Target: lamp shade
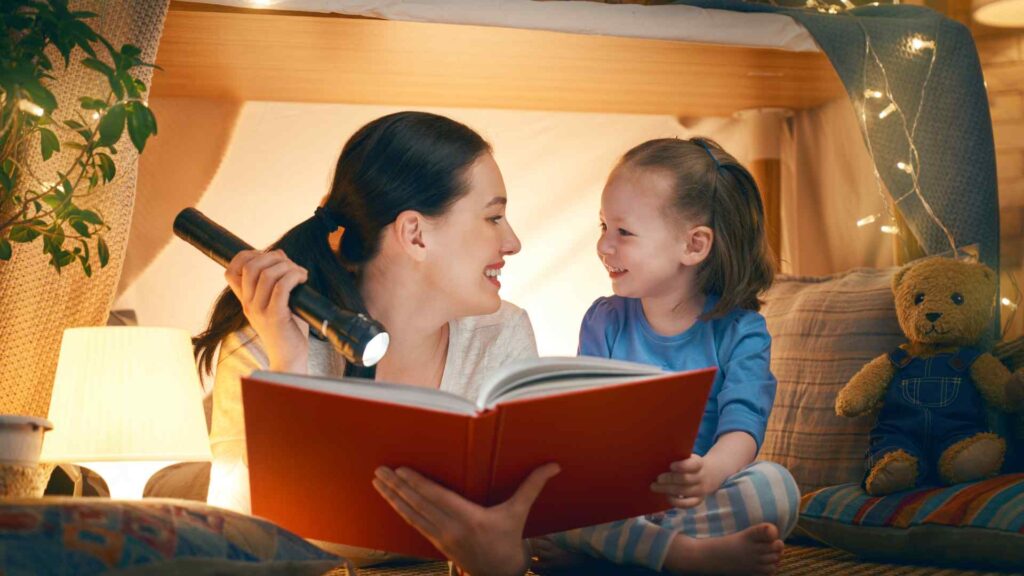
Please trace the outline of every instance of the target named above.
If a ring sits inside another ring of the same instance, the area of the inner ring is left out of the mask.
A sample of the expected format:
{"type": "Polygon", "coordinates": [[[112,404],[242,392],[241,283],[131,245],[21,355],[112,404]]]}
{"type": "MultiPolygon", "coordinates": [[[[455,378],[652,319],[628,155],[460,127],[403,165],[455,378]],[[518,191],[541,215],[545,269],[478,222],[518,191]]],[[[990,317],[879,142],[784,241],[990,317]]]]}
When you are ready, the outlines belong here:
{"type": "Polygon", "coordinates": [[[974,21],[984,25],[996,27],[1024,27],[1024,0],[972,0],[972,7],[974,21]]]}
{"type": "Polygon", "coordinates": [[[168,462],[210,460],[210,451],[202,401],[202,390],[193,356],[189,334],[185,330],[153,327],[90,327],[68,329],[64,332],[48,416],[55,428],[45,437],[41,460],[48,462],[88,463],[93,462],[153,461],[168,462]]]}

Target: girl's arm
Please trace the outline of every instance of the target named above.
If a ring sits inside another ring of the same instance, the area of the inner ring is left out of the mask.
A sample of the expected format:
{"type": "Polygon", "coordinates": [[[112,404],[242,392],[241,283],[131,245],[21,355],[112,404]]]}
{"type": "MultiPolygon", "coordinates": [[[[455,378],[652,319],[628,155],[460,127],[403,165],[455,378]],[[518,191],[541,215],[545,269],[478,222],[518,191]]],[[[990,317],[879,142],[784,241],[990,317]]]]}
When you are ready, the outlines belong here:
{"type": "Polygon", "coordinates": [[[735,474],[753,462],[757,451],[757,445],[752,436],[746,432],[734,431],[723,434],[715,443],[704,457],[704,465],[706,477],[706,493],[714,493],[731,476],[735,474]]]}

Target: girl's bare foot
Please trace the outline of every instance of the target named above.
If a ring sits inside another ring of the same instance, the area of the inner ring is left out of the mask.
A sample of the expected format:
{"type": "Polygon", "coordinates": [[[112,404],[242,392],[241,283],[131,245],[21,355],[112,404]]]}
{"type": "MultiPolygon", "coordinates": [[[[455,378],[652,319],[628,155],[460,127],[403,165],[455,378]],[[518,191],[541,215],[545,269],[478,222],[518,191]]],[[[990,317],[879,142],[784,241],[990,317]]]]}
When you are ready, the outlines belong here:
{"type": "Polygon", "coordinates": [[[724,575],[770,575],[776,572],[784,546],[776,526],[769,523],[761,523],[737,533],[722,537],[698,539],[677,534],[671,543],[663,566],[663,570],[676,574],[690,574],[694,573],[724,575]]]}

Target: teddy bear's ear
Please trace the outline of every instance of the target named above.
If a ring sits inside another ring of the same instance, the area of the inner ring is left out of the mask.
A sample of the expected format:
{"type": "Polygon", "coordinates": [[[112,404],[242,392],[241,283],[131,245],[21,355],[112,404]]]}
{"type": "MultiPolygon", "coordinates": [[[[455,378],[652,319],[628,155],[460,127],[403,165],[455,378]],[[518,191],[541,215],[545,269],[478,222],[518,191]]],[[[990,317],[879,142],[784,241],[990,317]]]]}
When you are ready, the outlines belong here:
{"type": "Polygon", "coordinates": [[[892,288],[894,292],[899,288],[905,275],[915,263],[911,263],[903,266],[894,274],[892,281],[892,288]]]}

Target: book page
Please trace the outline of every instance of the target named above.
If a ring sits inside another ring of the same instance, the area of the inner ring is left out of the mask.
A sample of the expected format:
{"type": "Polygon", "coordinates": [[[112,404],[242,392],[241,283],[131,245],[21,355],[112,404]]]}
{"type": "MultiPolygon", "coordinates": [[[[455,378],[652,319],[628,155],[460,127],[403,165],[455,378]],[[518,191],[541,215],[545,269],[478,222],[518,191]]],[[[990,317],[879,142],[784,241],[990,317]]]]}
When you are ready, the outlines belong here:
{"type": "Polygon", "coordinates": [[[489,380],[482,384],[476,407],[481,411],[492,407],[499,401],[511,398],[514,390],[516,398],[542,395],[603,385],[610,383],[621,382],[666,373],[655,366],[609,359],[583,356],[579,357],[549,357],[521,360],[507,364],[493,374],[489,380]]]}
{"type": "Polygon", "coordinates": [[[452,413],[471,415],[476,414],[477,408],[473,403],[455,394],[430,388],[383,382],[359,378],[347,378],[339,379],[296,374],[265,371],[257,371],[252,374],[252,378],[308,390],[325,393],[431,409],[452,413]]]}

